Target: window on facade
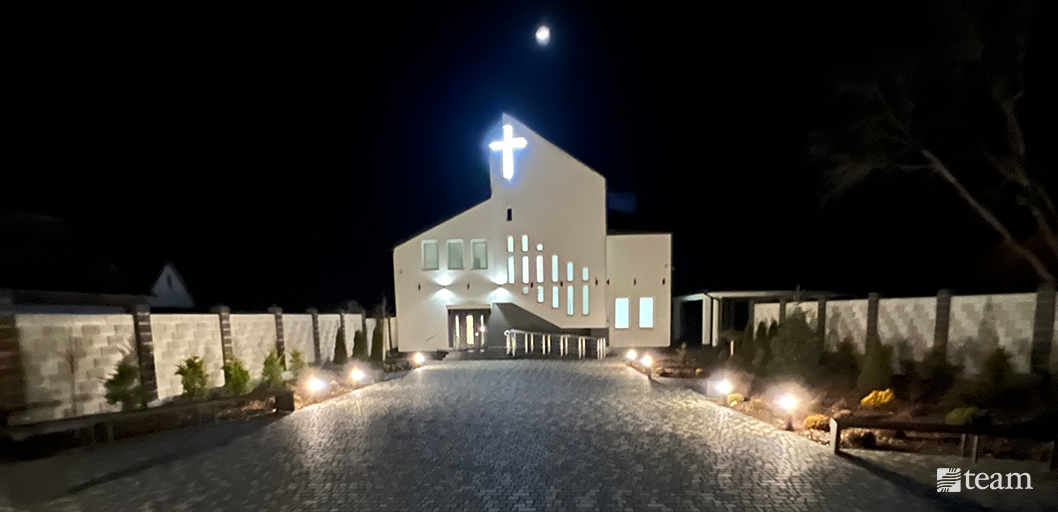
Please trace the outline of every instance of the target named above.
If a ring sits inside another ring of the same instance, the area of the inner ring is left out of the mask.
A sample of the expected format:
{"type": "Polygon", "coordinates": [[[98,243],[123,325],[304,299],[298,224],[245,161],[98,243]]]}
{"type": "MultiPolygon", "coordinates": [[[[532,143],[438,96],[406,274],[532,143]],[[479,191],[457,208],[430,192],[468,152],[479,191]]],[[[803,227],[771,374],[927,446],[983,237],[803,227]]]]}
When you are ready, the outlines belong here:
{"type": "Polygon", "coordinates": [[[542,255],[536,255],[536,282],[540,283],[544,281],[544,260],[542,255]]]}
{"type": "Polygon", "coordinates": [[[560,294],[559,293],[559,288],[555,286],[552,286],[552,305],[553,309],[558,309],[559,307],[560,294]]]}
{"type": "Polygon", "coordinates": [[[486,240],[480,239],[472,240],[472,269],[488,269],[487,244],[486,240]]]}
{"type": "Polygon", "coordinates": [[[506,220],[509,222],[510,221],[512,221],[513,217],[511,208],[507,208],[507,216],[506,220]]]}
{"type": "Polygon", "coordinates": [[[582,272],[582,280],[584,281],[588,281],[589,279],[589,268],[587,267],[583,267],[582,272]]]}
{"type": "Polygon", "coordinates": [[[568,262],[567,265],[567,276],[566,280],[572,282],[574,279],[574,267],[572,262],[568,262]]]}
{"type": "Polygon", "coordinates": [[[552,271],[552,275],[551,279],[553,283],[558,282],[559,276],[559,260],[557,255],[552,255],[551,260],[552,271]]]}
{"type": "Polygon", "coordinates": [[[508,284],[514,284],[516,279],[515,274],[515,262],[513,256],[509,256],[508,259],[507,271],[508,275],[508,284]]]}
{"type": "Polygon", "coordinates": [[[539,303],[543,303],[544,301],[544,286],[543,288],[542,286],[537,288],[538,293],[537,294],[537,302],[539,303]]]}
{"type": "Polygon", "coordinates": [[[521,249],[524,253],[529,251],[528,246],[528,236],[523,234],[521,238],[521,249]]]}
{"type": "Polygon", "coordinates": [[[543,251],[543,244],[537,244],[536,249],[538,251],[543,251]]]}
{"type": "Polygon", "coordinates": [[[426,240],[422,242],[423,270],[439,270],[439,263],[438,244],[436,240],[426,240]]]}
{"type": "Polygon", "coordinates": [[[654,301],[653,297],[641,297],[639,300],[639,328],[654,328],[654,301]]]}
{"type": "Polygon", "coordinates": [[[567,288],[567,315],[572,316],[574,313],[574,288],[575,287],[571,286],[567,288]]]}
{"type": "Polygon", "coordinates": [[[618,329],[627,329],[629,326],[629,298],[615,298],[615,322],[614,327],[618,329]]]}
{"type": "Polygon", "coordinates": [[[529,256],[522,256],[522,283],[528,284],[530,281],[529,256]]]}
{"type": "Polygon", "coordinates": [[[583,285],[582,290],[582,315],[589,315],[589,307],[590,303],[589,296],[589,285],[583,285]]]}
{"type": "Polygon", "coordinates": [[[455,270],[460,270],[464,269],[463,240],[450,240],[447,242],[448,254],[448,269],[455,270]]]}
{"type": "Polygon", "coordinates": [[[512,236],[508,236],[507,239],[507,252],[512,253],[514,252],[514,237],[512,236]]]}

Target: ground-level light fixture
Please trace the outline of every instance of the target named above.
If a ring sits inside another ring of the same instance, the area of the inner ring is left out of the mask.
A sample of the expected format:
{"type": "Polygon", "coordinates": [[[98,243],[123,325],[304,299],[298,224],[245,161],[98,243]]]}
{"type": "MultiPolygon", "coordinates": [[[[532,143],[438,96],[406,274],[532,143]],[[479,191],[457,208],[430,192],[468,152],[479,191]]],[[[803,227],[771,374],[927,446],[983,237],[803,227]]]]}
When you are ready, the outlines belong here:
{"type": "Polygon", "coordinates": [[[653,365],[654,361],[652,357],[648,354],[642,356],[640,360],[640,364],[645,367],[649,368],[653,365]]]}
{"type": "Polygon", "coordinates": [[[720,394],[725,396],[729,394],[733,390],[733,386],[729,380],[724,379],[715,383],[713,387],[720,394]]]}
{"type": "Polygon", "coordinates": [[[415,366],[422,366],[426,360],[426,356],[421,352],[417,352],[412,356],[412,361],[415,366]]]}
{"type": "Polygon", "coordinates": [[[318,393],[322,392],[326,390],[328,386],[327,382],[323,379],[318,377],[314,377],[309,379],[306,385],[309,391],[313,393],[318,393]]]}
{"type": "Polygon", "coordinates": [[[779,406],[787,412],[785,429],[789,431],[793,430],[792,418],[794,409],[798,406],[798,399],[791,394],[786,394],[779,398],[778,403],[779,406]]]}
{"type": "Polygon", "coordinates": [[[358,383],[362,382],[366,377],[365,373],[359,368],[353,368],[350,372],[349,377],[353,382],[358,383]]]}
{"type": "Polygon", "coordinates": [[[627,351],[625,355],[625,359],[630,362],[636,360],[638,356],[637,352],[633,349],[631,349],[627,351]]]}

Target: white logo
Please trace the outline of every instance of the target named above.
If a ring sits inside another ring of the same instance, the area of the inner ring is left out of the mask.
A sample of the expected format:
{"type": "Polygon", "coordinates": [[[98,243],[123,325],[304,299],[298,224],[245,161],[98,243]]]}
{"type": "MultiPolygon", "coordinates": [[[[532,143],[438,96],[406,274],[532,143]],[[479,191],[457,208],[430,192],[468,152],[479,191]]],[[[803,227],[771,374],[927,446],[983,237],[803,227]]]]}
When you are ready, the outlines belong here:
{"type": "Polygon", "coordinates": [[[960,492],[961,488],[962,472],[961,468],[937,468],[937,492],[960,492]]]}

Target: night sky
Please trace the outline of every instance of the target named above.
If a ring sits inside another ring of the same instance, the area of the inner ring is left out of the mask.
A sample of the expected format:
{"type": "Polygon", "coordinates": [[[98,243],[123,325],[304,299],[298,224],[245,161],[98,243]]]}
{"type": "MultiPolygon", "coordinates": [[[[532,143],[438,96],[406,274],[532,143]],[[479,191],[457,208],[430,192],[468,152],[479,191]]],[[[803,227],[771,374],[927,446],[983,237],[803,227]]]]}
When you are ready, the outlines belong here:
{"type": "MultiPolygon", "coordinates": [[[[350,298],[370,307],[392,291],[391,247],[488,197],[483,136],[505,111],[606,177],[610,191],[636,193],[637,212],[611,214],[610,229],[674,233],[674,291],[803,288],[889,295],[932,294],[945,286],[959,293],[1032,290],[1036,281],[946,184],[928,173],[886,175],[835,194],[833,162],[858,107],[854,97],[864,81],[892,76],[894,68],[938,87],[916,89],[919,108],[934,113],[932,141],[1021,238],[1033,235],[1032,227],[978,166],[963,164],[965,150],[991,140],[996,122],[970,71],[951,81],[950,69],[973,69],[959,50],[973,48],[974,30],[994,38],[990,20],[1000,19],[988,4],[969,2],[845,2],[854,8],[807,4],[709,3],[688,11],[675,2],[645,2],[633,9],[612,2],[592,4],[490,2],[476,5],[383,2],[368,8],[295,6],[238,8],[86,7],[11,13],[9,23],[20,28],[5,75],[9,132],[0,206],[0,287],[145,292],[163,263],[172,259],[203,308],[222,302],[236,309],[331,307],[350,298]],[[550,46],[537,47],[532,34],[541,22],[552,28],[550,46]]],[[[1031,10],[1024,96],[1019,111],[1035,170],[1049,188],[1055,163],[1054,50],[1052,7],[1031,10]]]]}

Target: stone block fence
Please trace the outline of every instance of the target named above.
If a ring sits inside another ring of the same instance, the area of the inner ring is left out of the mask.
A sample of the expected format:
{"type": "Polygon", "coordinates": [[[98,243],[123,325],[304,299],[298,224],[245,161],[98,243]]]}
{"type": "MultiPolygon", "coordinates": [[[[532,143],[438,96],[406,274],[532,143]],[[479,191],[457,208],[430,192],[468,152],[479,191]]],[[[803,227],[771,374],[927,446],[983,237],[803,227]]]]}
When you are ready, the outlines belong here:
{"type": "Polygon", "coordinates": [[[934,346],[944,346],[949,362],[963,367],[970,374],[978,374],[982,361],[997,347],[1002,347],[1010,354],[1014,368],[1021,373],[1058,373],[1058,342],[1055,338],[1058,325],[1054,287],[1042,286],[1034,293],[953,296],[948,290],[941,290],[935,297],[885,298],[873,293],[867,299],[835,300],[822,299],[804,302],[788,301],[754,304],[751,310],[751,320],[755,328],[761,323],[778,322],[796,308],[803,311],[809,324],[815,329],[825,350],[832,351],[843,341],[850,341],[860,353],[864,352],[867,339],[874,337],[884,344],[894,346],[894,369],[900,371],[899,361],[921,361],[934,346]]]}
{"type": "MultiPolygon", "coordinates": [[[[297,349],[308,364],[333,360],[336,335],[345,329],[347,349],[351,354],[354,333],[366,327],[370,334],[376,321],[357,313],[321,314],[314,310],[292,314],[273,307],[266,313],[232,313],[227,307],[219,306],[210,313],[182,314],[152,313],[144,303],[122,301],[123,296],[109,296],[115,304],[104,303],[87,306],[20,306],[0,289],[0,419],[12,424],[23,424],[120,410],[119,406],[106,404],[104,384],[123,357],[132,357],[140,367],[141,379],[153,399],[164,399],[182,394],[181,378],[175,374],[177,366],[189,357],[198,356],[204,360],[213,387],[225,384],[221,366],[233,357],[240,359],[254,378],[259,378],[265,357],[274,350],[288,362],[292,352],[297,349]]],[[[391,316],[388,320],[395,341],[397,324],[391,316]]],[[[385,346],[394,347],[386,335],[385,346]]]]}

